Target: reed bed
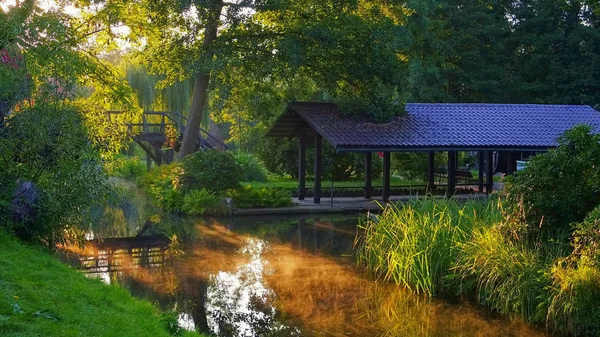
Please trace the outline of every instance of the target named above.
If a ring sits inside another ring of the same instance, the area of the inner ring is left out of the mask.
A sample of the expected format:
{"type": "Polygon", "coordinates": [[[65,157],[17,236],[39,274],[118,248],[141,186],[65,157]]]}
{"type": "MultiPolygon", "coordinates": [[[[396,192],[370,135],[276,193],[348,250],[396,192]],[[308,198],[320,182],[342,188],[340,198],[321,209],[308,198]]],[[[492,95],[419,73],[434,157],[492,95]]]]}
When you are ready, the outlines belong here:
{"type": "Polygon", "coordinates": [[[366,269],[377,278],[394,282],[420,294],[435,296],[443,293],[445,280],[450,274],[460,248],[459,243],[463,243],[470,239],[472,232],[477,228],[489,226],[501,216],[495,204],[474,201],[463,204],[450,200],[420,199],[411,203],[386,206],[381,214],[370,214],[358,225],[362,233],[356,240],[358,262],[365,265],[366,269]]]}
{"type": "Polygon", "coordinates": [[[467,297],[495,312],[527,321],[536,325],[545,324],[549,331],[566,336],[600,336],[600,266],[592,264],[573,255],[568,232],[554,237],[532,240],[514,237],[503,219],[502,205],[500,200],[461,203],[451,200],[421,199],[407,204],[386,206],[379,215],[370,214],[359,223],[360,230],[355,243],[358,262],[363,265],[370,274],[380,280],[393,282],[413,292],[427,297],[443,295],[467,297]]]}

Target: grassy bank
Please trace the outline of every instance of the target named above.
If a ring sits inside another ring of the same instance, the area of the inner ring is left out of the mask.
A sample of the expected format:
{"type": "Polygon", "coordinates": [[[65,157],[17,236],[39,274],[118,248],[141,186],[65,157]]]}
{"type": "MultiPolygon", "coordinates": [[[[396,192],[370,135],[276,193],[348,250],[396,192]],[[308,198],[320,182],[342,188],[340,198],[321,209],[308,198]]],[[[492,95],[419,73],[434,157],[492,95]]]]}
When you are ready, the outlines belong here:
{"type": "Polygon", "coordinates": [[[491,311],[513,317],[519,317],[535,325],[546,325],[549,330],[561,335],[584,336],[600,336],[600,323],[597,319],[600,315],[600,267],[581,263],[573,253],[568,238],[533,242],[512,237],[507,233],[499,200],[487,202],[470,202],[463,205],[451,200],[437,200],[423,199],[413,203],[388,208],[379,215],[372,215],[360,224],[365,234],[357,240],[357,259],[377,278],[394,282],[415,292],[431,296],[457,296],[477,302],[491,311]]]}
{"type": "MultiPolygon", "coordinates": [[[[173,318],[166,319],[149,303],[135,299],[124,289],[113,286],[108,286],[95,279],[90,279],[69,267],[59,262],[53,257],[39,248],[22,245],[6,234],[0,231],[0,335],[25,337],[34,336],[117,336],[121,337],[134,336],[172,336],[167,327],[175,322],[173,318]]],[[[181,332],[181,336],[199,336],[190,332],[181,332]]]]}

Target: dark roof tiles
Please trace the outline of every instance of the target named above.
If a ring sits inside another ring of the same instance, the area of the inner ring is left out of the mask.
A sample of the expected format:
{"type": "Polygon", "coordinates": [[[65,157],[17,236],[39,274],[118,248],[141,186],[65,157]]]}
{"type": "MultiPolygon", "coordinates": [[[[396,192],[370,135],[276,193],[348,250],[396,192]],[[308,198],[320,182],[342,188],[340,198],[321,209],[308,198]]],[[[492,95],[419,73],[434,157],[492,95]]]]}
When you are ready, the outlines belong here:
{"type": "MultiPolygon", "coordinates": [[[[407,114],[393,119],[387,123],[374,123],[356,120],[341,114],[334,103],[297,102],[289,105],[286,114],[295,114],[306,122],[339,150],[360,149],[390,149],[463,148],[467,149],[476,148],[544,148],[556,146],[556,140],[559,135],[576,124],[589,124],[600,131],[600,113],[589,106],[514,104],[423,104],[411,103],[406,105],[407,114]]],[[[278,127],[276,123],[272,132],[278,127]]]]}

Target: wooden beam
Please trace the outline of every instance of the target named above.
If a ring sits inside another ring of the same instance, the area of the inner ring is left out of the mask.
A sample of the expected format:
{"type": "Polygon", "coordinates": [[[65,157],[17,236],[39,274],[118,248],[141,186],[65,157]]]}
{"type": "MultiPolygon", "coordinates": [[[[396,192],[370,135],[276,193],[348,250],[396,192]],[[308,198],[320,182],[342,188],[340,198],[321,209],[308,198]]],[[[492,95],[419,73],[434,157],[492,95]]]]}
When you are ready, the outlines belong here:
{"type": "Polygon", "coordinates": [[[486,185],[486,191],[487,195],[492,193],[494,181],[493,180],[494,167],[493,162],[493,151],[487,151],[486,154],[486,185]]]}
{"type": "Polygon", "coordinates": [[[455,151],[448,151],[448,178],[446,195],[447,197],[451,197],[455,194],[456,174],[457,156],[457,152],[455,151]]]}
{"type": "Polygon", "coordinates": [[[383,156],[384,161],[383,174],[382,199],[384,203],[385,202],[389,201],[390,193],[390,189],[391,167],[391,153],[389,152],[384,152],[384,158],[383,156]]]}
{"type": "Polygon", "coordinates": [[[300,133],[299,138],[299,175],[298,196],[298,200],[304,200],[306,191],[305,187],[306,171],[306,136],[300,133]]]}
{"type": "Polygon", "coordinates": [[[478,156],[478,191],[479,193],[483,193],[484,187],[484,153],[483,151],[479,151],[477,152],[478,156]]]}
{"type": "Polygon", "coordinates": [[[429,152],[428,153],[428,161],[427,182],[427,186],[428,192],[432,193],[435,189],[435,180],[434,182],[435,176],[435,152],[431,151],[429,152]]]}
{"type": "Polygon", "coordinates": [[[314,165],[314,193],[313,202],[316,204],[320,204],[321,190],[322,165],[322,137],[319,133],[315,136],[314,165]]]}
{"type": "Polygon", "coordinates": [[[365,152],[365,168],[364,170],[365,178],[364,195],[365,199],[371,199],[372,193],[372,152],[365,152]]]}
{"type": "Polygon", "coordinates": [[[155,155],[151,148],[147,147],[144,143],[140,141],[136,141],[136,142],[146,153],[155,163],[158,163],[158,159],[155,155]]]}

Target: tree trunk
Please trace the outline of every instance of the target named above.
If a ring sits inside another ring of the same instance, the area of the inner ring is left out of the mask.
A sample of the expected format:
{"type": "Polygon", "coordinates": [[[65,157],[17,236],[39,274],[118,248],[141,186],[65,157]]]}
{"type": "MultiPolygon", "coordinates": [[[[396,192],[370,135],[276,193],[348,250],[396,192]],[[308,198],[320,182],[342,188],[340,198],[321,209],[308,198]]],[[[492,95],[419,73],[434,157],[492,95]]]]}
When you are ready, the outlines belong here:
{"type": "MultiPolygon", "coordinates": [[[[193,100],[182,140],[182,144],[177,159],[181,159],[187,155],[194,153],[196,150],[196,146],[199,136],[199,129],[204,113],[207,100],[210,77],[210,71],[207,71],[196,74],[194,84],[193,100]]],[[[218,19],[222,8],[219,6],[214,19],[209,24],[206,29],[203,43],[203,47],[207,50],[217,37],[218,19]]],[[[212,59],[212,50],[206,58],[212,59]]]]}

